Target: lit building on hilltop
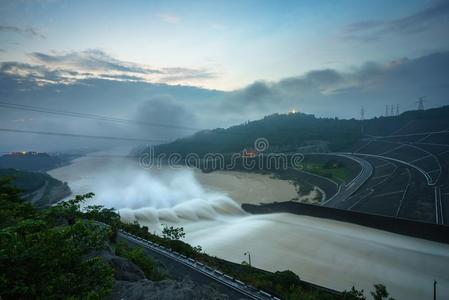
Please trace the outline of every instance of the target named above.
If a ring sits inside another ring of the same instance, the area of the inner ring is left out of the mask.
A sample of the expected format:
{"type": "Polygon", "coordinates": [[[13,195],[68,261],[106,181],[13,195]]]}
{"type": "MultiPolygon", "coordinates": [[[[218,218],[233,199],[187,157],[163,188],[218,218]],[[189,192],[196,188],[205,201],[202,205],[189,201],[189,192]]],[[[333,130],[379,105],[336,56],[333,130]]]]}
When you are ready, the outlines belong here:
{"type": "Polygon", "coordinates": [[[32,151],[20,151],[18,152],[11,152],[10,155],[13,156],[23,156],[34,155],[38,155],[38,152],[32,151]]]}

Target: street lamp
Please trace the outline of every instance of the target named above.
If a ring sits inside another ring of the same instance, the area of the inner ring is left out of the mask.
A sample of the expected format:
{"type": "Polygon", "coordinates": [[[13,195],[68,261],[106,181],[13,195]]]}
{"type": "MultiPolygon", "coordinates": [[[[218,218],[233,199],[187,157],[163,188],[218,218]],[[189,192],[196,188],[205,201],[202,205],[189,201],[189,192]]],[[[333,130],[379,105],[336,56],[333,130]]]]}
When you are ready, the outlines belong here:
{"type": "Polygon", "coordinates": [[[249,266],[251,267],[251,255],[249,251],[248,251],[244,253],[245,256],[248,255],[249,266]]]}

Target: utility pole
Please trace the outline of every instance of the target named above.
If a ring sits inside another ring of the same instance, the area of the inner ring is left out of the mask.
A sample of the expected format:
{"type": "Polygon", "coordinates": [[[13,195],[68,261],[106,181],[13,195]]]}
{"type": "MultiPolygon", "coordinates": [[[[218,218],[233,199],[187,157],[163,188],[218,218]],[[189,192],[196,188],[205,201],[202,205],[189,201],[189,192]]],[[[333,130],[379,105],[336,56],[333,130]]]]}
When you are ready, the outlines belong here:
{"type": "Polygon", "coordinates": [[[436,288],[437,282],[435,279],[434,282],[433,287],[434,285],[433,291],[434,291],[433,295],[433,299],[436,300],[436,288]]]}
{"type": "Polygon", "coordinates": [[[248,255],[249,267],[253,266],[251,264],[251,255],[249,251],[248,251],[244,253],[245,256],[248,255]]]}

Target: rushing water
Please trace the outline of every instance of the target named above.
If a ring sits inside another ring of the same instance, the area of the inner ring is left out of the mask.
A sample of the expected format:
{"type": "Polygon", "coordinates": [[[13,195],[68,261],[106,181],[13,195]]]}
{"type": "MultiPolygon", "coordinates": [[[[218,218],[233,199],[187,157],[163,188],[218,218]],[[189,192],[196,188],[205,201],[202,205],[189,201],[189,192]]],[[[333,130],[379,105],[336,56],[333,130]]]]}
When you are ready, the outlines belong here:
{"type": "Polygon", "coordinates": [[[251,251],[253,265],[272,271],[289,269],[300,275],[302,279],[339,290],[350,289],[352,285],[370,291],[374,283],[384,283],[396,299],[431,299],[434,279],[438,281],[439,300],[449,296],[449,245],[422,240],[337,221],[287,214],[249,215],[240,210],[240,202],[265,202],[290,200],[294,195],[295,189],[286,182],[255,174],[231,173],[204,174],[190,169],[175,169],[149,170],[139,168],[137,164],[131,161],[105,157],[99,157],[86,157],[75,160],[72,164],[49,172],[52,176],[68,182],[74,194],[93,192],[97,195],[90,204],[100,204],[118,209],[123,219],[130,221],[137,220],[158,233],[161,223],[183,226],[187,234],[186,241],[194,245],[201,245],[205,252],[236,262],[244,261],[244,251],[251,251]]]}

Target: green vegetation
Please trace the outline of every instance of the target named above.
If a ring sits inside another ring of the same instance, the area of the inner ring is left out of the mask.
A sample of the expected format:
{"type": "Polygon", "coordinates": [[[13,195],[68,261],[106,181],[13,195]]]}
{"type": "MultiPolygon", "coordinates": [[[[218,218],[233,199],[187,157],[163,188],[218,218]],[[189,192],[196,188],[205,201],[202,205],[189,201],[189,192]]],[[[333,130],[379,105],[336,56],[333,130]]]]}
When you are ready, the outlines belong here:
{"type": "Polygon", "coordinates": [[[171,240],[179,240],[185,237],[185,235],[184,231],[182,227],[176,227],[164,225],[163,228],[162,233],[164,238],[171,240]]]}
{"type": "Polygon", "coordinates": [[[158,268],[156,263],[150,256],[146,255],[142,247],[138,247],[132,248],[127,244],[123,242],[119,242],[116,246],[116,255],[128,258],[131,261],[142,269],[148,279],[155,281],[159,281],[167,278],[167,275],[161,272],[158,268]]]}
{"type": "Polygon", "coordinates": [[[102,299],[110,293],[114,282],[112,268],[97,257],[88,257],[91,252],[106,247],[108,230],[83,220],[73,218],[76,214],[78,204],[86,198],[80,197],[70,203],[53,207],[43,211],[38,211],[31,205],[22,201],[18,190],[10,186],[8,180],[0,179],[0,289],[3,299],[76,299],[82,298],[91,299],[102,299]]]}
{"type": "Polygon", "coordinates": [[[374,287],[375,287],[375,291],[370,293],[372,295],[374,300],[384,300],[382,299],[394,300],[394,298],[390,297],[389,298],[389,294],[385,286],[381,284],[375,284],[374,287]]]}
{"type": "Polygon", "coordinates": [[[207,153],[228,153],[239,152],[248,147],[254,147],[254,143],[257,138],[264,137],[269,141],[270,146],[270,150],[287,152],[294,151],[301,146],[305,146],[314,141],[326,142],[333,151],[339,151],[352,144],[361,137],[361,125],[359,120],[340,120],[336,118],[316,118],[312,115],[298,113],[296,114],[275,114],[267,116],[262,119],[224,129],[217,129],[199,132],[190,137],[177,140],[171,143],[157,146],[155,150],[155,154],[162,153],[178,153],[182,155],[193,153],[200,155],[207,153]]]}
{"type": "Polygon", "coordinates": [[[165,153],[166,154],[177,153],[182,156],[192,153],[202,156],[207,153],[219,153],[224,154],[240,152],[245,148],[252,148],[256,139],[262,137],[266,138],[270,145],[269,151],[278,152],[294,152],[300,147],[318,143],[322,143],[329,146],[330,151],[337,152],[347,149],[362,137],[362,123],[365,135],[387,135],[402,127],[413,120],[426,120],[432,123],[444,122],[449,114],[449,106],[419,111],[408,111],[398,116],[374,118],[362,121],[353,119],[347,120],[335,118],[316,118],[315,116],[301,113],[291,114],[275,114],[267,116],[262,119],[243,124],[230,127],[226,129],[220,128],[199,132],[189,137],[183,138],[167,144],[160,145],[155,148],[155,154],[165,153]]]}
{"type": "Polygon", "coordinates": [[[0,177],[6,176],[11,178],[13,185],[22,191],[21,197],[28,201],[32,201],[36,206],[41,207],[48,206],[70,194],[70,189],[67,184],[58,180],[43,172],[38,172],[22,171],[14,169],[0,169],[0,177]],[[33,193],[40,194],[35,198],[33,193]],[[40,188],[43,191],[39,192],[40,188]]]}
{"type": "Polygon", "coordinates": [[[307,163],[303,163],[300,169],[301,170],[309,172],[338,181],[347,181],[351,177],[348,171],[343,164],[336,162],[329,162],[323,163],[317,163],[319,162],[311,163],[313,162],[307,163]]]}

